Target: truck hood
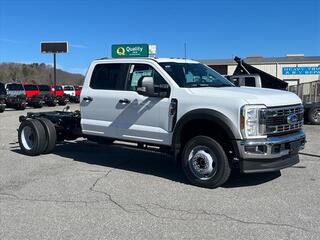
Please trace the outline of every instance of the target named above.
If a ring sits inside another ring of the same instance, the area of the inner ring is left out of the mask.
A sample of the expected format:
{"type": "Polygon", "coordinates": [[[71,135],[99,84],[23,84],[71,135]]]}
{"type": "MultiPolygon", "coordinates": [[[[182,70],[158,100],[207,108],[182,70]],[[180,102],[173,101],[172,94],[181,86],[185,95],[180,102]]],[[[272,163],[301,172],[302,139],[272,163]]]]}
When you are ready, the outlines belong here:
{"type": "Polygon", "coordinates": [[[202,97],[220,97],[221,99],[226,98],[232,98],[236,101],[241,99],[249,104],[263,104],[269,107],[287,105],[301,104],[300,98],[295,94],[290,92],[279,90],[269,89],[265,88],[243,87],[222,87],[218,88],[206,87],[200,88],[189,88],[188,90],[190,94],[194,95],[198,95],[202,97]]]}

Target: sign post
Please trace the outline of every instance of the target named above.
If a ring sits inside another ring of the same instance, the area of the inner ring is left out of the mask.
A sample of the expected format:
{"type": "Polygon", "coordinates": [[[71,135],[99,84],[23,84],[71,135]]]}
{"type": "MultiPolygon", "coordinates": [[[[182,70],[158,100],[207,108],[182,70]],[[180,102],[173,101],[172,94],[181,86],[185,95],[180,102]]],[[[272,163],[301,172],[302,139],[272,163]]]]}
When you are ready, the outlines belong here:
{"type": "Polygon", "coordinates": [[[67,53],[68,51],[68,42],[64,41],[65,42],[41,42],[41,53],[44,54],[49,53],[53,53],[54,69],[54,95],[56,95],[56,89],[55,89],[57,84],[56,81],[56,53],[67,53]]]}

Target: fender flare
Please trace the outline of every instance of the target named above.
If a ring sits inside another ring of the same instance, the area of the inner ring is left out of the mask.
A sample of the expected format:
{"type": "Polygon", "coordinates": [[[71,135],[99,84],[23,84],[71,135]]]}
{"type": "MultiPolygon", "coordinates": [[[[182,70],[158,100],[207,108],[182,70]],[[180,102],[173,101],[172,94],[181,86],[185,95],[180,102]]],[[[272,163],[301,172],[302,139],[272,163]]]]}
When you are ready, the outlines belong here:
{"type": "Polygon", "coordinates": [[[241,137],[236,127],[230,119],[223,114],[215,110],[209,109],[197,109],[189,112],[185,114],[180,118],[175,127],[173,132],[172,143],[172,148],[175,153],[175,155],[179,153],[181,146],[180,139],[182,130],[185,125],[186,124],[191,121],[196,120],[207,120],[211,121],[215,124],[219,125],[226,133],[228,137],[230,140],[234,140],[241,139],[241,137]]]}

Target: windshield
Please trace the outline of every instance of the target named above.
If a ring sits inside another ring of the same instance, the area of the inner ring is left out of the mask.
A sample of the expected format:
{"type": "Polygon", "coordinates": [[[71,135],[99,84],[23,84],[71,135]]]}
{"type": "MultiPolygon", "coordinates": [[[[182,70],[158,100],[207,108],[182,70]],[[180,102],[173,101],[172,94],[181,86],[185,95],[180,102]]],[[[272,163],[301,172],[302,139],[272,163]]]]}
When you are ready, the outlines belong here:
{"type": "Polygon", "coordinates": [[[69,91],[73,91],[75,89],[71,86],[66,86],[65,85],[64,90],[69,91]]]}
{"type": "Polygon", "coordinates": [[[42,91],[50,91],[50,87],[47,85],[38,85],[39,90],[42,91]]]}
{"type": "Polygon", "coordinates": [[[63,90],[62,87],[63,86],[56,86],[54,87],[56,91],[63,90]]]}
{"type": "Polygon", "coordinates": [[[180,87],[184,87],[188,88],[193,87],[233,87],[234,85],[220,74],[205,65],[198,63],[183,63],[165,62],[160,64],[162,67],[172,78],[180,87]]]}
{"type": "Polygon", "coordinates": [[[24,85],[24,89],[28,91],[31,91],[38,90],[38,87],[35,85],[24,85]]]}
{"type": "Polygon", "coordinates": [[[6,87],[8,90],[13,91],[24,91],[24,89],[22,85],[23,84],[7,84],[6,87]]]}

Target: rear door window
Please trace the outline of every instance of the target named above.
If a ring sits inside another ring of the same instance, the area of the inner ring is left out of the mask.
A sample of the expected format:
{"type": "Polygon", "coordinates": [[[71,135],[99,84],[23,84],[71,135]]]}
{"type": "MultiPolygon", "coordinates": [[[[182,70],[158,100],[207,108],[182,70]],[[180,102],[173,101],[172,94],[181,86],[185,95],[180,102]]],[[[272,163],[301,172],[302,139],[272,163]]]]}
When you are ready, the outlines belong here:
{"type": "Polygon", "coordinates": [[[128,64],[97,64],[94,69],[90,83],[90,87],[93,89],[102,90],[124,90],[125,88],[125,84],[127,73],[128,68],[128,64]]]}

